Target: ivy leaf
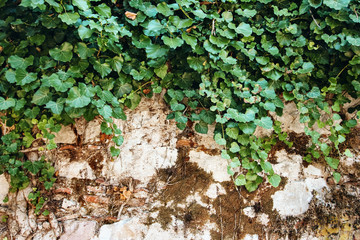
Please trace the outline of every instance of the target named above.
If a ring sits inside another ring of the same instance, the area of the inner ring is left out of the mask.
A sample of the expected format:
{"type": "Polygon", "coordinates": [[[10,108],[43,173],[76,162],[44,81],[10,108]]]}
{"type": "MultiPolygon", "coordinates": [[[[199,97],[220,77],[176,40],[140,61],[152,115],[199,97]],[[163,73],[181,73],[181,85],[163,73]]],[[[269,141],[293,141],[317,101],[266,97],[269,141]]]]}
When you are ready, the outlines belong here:
{"type": "Polygon", "coordinates": [[[194,22],[190,19],[181,19],[177,16],[172,16],[170,17],[169,18],[170,22],[178,29],[181,29],[190,27],[193,23],[194,22]]]}
{"type": "Polygon", "coordinates": [[[120,155],[120,149],[117,148],[113,146],[112,147],[111,145],[110,150],[112,157],[115,157],[120,155]]]}
{"type": "Polygon", "coordinates": [[[68,42],[64,42],[60,47],[61,48],[56,48],[49,50],[49,53],[52,58],[58,61],[67,62],[68,62],[72,59],[73,55],[72,49],[73,51],[73,46],[69,43],[68,42]]]}
{"type": "Polygon", "coordinates": [[[175,49],[181,46],[184,42],[185,41],[180,38],[176,37],[177,38],[170,38],[166,36],[163,36],[162,39],[165,45],[169,46],[171,48],[175,49]]]}
{"type": "Polygon", "coordinates": [[[226,129],[226,133],[229,137],[233,139],[237,139],[237,138],[239,134],[239,129],[237,128],[233,128],[227,127],[226,129]]]}
{"type": "Polygon", "coordinates": [[[115,96],[119,98],[123,97],[123,95],[128,94],[132,91],[132,85],[128,83],[124,83],[126,84],[122,84],[116,88],[115,95],[115,96]]]}
{"type": "Polygon", "coordinates": [[[93,30],[82,25],[80,25],[78,29],[78,33],[80,37],[81,40],[83,40],[87,38],[90,38],[92,35],[94,31],[95,30],[93,30]]]}
{"type": "Polygon", "coordinates": [[[162,79],[164,79],[167,74],[168,69],[168,65],[166,64],[165,64],[159,68],[154,69],[155,74],[162,79]]]}
{"type": "Polygon", "coordinates": [[[58,99],[55,103],[54,101],[50,101],[46,104],[45,108],[51,109],[51,111],[55,114],[59,114],[59,116],[62,112],[64,107],[65,99],[59,98],[61,99],[58,99]]]}
{"type": "Polygon", "coordinates": [[[339,164],[339,159],[329,157],[325,157],[325,159],[329,166],[334,169],[337,169],[339,164]]]}
{"type": "Polygon", "coordinates": [[[165,2],[160,3],[158,4],[156,10],[157,8],[157,11],[167,17],[170,16],[172,16],[174,13],[168,6],[165,2]]]}
{"type": "Polygon", "coordinates": [[[210,124],[214,123],[216,116],[213,112],[204,110],[203,109],[199,115],[201,120],[208,124],[210,124]]]}
{"type": "Polygon", "coordinates": [[[99,61],[95,61],[93,66],[95,70],[99,73],[100,73],[101,77],[103,78],[111,73],[112,70],[111,69],[110,65],[107,63],[100,63],[99,61]]]}
{"type": "Polygon", "coordinates": [[[262,127],[266,129],[271,129],[273,124],[272,119],[269,117],[263,117],[260,119],[255,119],[255,124],[258,126],[262,127]]]}
{"type": "Polygon", "coordinates": [[[220,133],[218,133],[214,135],[214,139],[217,144],[222,145],[226,145],[226,140],[223,138],[222,137],[220,133]]]}
{"type": "Polygon", "coordinates": [[[334,179],[336,183],[340,183],[339,182],[341,178],[341,174],[337,172],[334,171],[333,174],[334,179]]]}
{"type": "Polygon", "coordinates": [[[204,63],[206,63],[206,58],[202,57],[196,58],[198,57],[194,57],[191,56],[187,57],[187,61],[190,67],[196,71],[201,72],[204,68],[204,63]]]}
{"type": "Polygon", "coordinates": [[[76,23],[77,21],[80,17],[80,16],[77,12],[73,13],[66,12],[64,13],[59,15],[59,17],[62,21],[63,22],[67,24],[68,25],[70,25],[76,23]]]}
{"type": "Polygon", "coordinates": [[[88,48],[86,44],[82,42],[79,42],[77,45],[77,46],[76,50],[79,55],[81,59],[86,59],[90,57],[95,53],[95,49],[93,48],[88,48]]]}
{"type": "Polygon", "coordinates": [[[86,96],[86,85],[82,83],[78,86],[80,87],[72,87],[69,92],[66,102],[71,107],[77,108],[81,108],[87,106],[91,101],[91,100],[89,96],[86,96]]]}
{"type": "Polygon", "coordinates": [[[160,35],[161,30],[165,27],[160,23],[160,21],[156,19],[157,20],[152,20],[148,22],[149,23],[143,25],[144,27],[144,34],[148,36],[156,36],[160,35]]]}
{"type": "Polygon", "coordinates": [[[37,74],[35,73],[28,73],[26,70],[22,69],[17,69],[15,73],[16,73],[16,80],[18,85],[25,86],[23,85],[31,83],[37,80],[37,74]]]}
{"type": "Polygon", "coordinates": [[[240,174],[235,180],[235,185],[240,186],[242,186],[246,184],[246,179],[244,175],[242,174],[240,174]]]}
{"type": "Polygon", "coordinates": [[[97,13],[103,17],[108,18],[112,17],[111,16],[111,8],[109,7],[104,3],[101,4],[95,7],[94,8],[97,13]]]}
{"type": "Polygon", "coordinates": [[[111,68],[118,73],[120,73],[121,69],[122,69],[124,60],[123,59],[121,56],[116,56],[112,58],[109,61],[111,68]]]}
{"type": "Polygon", "coordinates": [[[89,8],[89,4],[88,0],[72,0],[73,5],[84,11],[88,10],[89,8]]]}
{"type": "Polygon", "coordinates": [[[198,122],[200,123],[196,123],[195,127],[195,131],[199,133],[206,134],[207,134],[208,130],[208,124],[202,121],[198,122]]]}
{"type": "Polygon", "coordinates": [[[268,179],[270,183],[273,187],[278,187],[281,181],[281,177],[279,175],[275,174],[271,175],[268,177],[268,179]]]}
{"type": "Polygon", "coordinates": [[[313,87],[311,91],[307,93],[307,96],[310,98],[317,98],[321,96],[321,93],[319,88],[317,87],[313,87]]]}
{"type": "Polygon", "coordinates": [[[106,105],[100,108],[98,108],[98,110],[99,114],[103,116],[106,119],[110,118],[112,115],[112,108],[108,105],[106,105]]]}
{"type": "Polygon", "coordinates": [[[240,147],[239,146],[236,142],[232,142],[231,145],[230,149],[229,150],[233,153],[239,152],[240,151],[240,147]]]}
{"type": "Polygon", "coordinates": [[[6,99],[6,100],[2,97],[0,97],[0,110],[6,110],[10,108],[15,107],[16,103],[15,99],[11,98],[6,99]]]}
{"type": "Polygon", "coordinates": [[[256,129],[256,125],[252,122],[248,123],[239,123],[239,128],[244,132],[242,133],[248,134],[252,134],[254,133],[256,129]]]}
{"type": "Polygon", "coordinates": [[[183,40],[194,49],[195,49],[196,45],[197,45],[197,41],[196,37],[188,35],[188,34],[185,33],[187,32],[183,32],[182,35],[183,40]]]}
{"type": "Polygon", "coordinates": [[[9,57],[8,62],[11,66],[12,68],[19,69],[26,69],[27,67],[32,65],[34,60],[34,56],[30,56],[24,59],[24,58],[19,57],[15,55],[13,55],[9,57]]]}
{"type": "Polygon", "coordinates": [[[45,87],[42,87],[38,89],[34,94],[31,102],[37,105],[44,105],[50,101],[52,97],[52,93],[50,92],[49,88],[45,87]]]}
{"type": "Polygon", "coordinates": [[[165,47],[160,45],[153,44],[145,48],[147,55],[147,57],[152,59],[159,58],[166,55],[169,49],[165,47]]]}
{"type": "Polygon", "coordinates": [[[242,34],[246,37],[247,37],[251,36],[252,32],[252,29],[250,25],[246,23],[244,23],[242,22],[235,30],[237,33],[242,34]]]}
{"type": "Polygon", "coordinates": [[[344,153],[347,157],[353,157],[353,155],[349,149],[346,149],[344,153]]]}
{"type": "Polygon", "coordinates": [[[336,10],[341,10],[343,8],[349,7],[348,6],[351,0],[324,0],[323,3],[329,7],[336,10]]]}
{"type": "Polygon", "coordinates": [[[31,172],[31,173],[36,174],[41,170],[43,166],[43,162],[41,161],[34,161],[34,162],[27,160],[29,161],[27,161],[23,164],[24,168],[25,168],[31,172]]]}

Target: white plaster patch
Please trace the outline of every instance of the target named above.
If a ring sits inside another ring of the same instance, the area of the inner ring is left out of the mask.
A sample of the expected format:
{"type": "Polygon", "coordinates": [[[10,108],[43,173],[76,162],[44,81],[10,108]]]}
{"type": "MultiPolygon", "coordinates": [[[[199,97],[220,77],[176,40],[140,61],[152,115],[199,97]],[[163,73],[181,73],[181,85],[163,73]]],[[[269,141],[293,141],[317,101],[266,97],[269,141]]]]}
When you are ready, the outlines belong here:
{"type": "Polygon", "coordinates": [[[302,123],[300,123],[300,115],[295,103],[291,102],[289,103],[284,104],[283,114],[281,117],[276,115],[274,112],[273,116],[274,116],[276,120],[282,122],[281,127],[284,132],[288,132],[303,133],[305,125],[302,123]]]}
{"type": "Polygon", "coordinates": [[[320,177],[324,175],[323,171],[319,168],[316,167],[312,165],[310,165],[306,168],[303,169],[305,177],[320,177]]]}
{"type": "Polygon", "coordinates": [[[221,184],[217,183],[214,183],[210,185],[206,193],[205,194],[210,198],[214,199],[218,197],[220,195],[225,195],[226,193],[226,191],[221,184]]]}
{"type": "Polygon", "coordinates": [[[312,199],[312,195],[304,182],[289,182],[282,191],[278,191],[272,195],[273,203],[273,209],[278,211],[281,216],[294,216],[299,215],[306,212],[309,207],[309,203],[312,199]]]}
{"type": "Polygon", "coordinates": [[[205,170],[207,172],[212,174],[214,180],[220,182],[229,181],[231,180],[230,176],[227,172],[227,164],[226,160],[222,159],[221,156],[212,156],[205,153],[204,152],[190,151],[189,155],[190,159],[190,162],[193,162],[198,164],[198,166],[205,170]]]}
{"type": "Polygon", "coordinates": [[[62,208],[66,209],[70,208],[78,206],[77,205],[77,203],[75,201],[71,200],[69,200],[65,198],[64,200],[63,198],[62,207],[62,208]]]}
{"type": "Polygon", "coordinates": [[[267,226],[270,221],[269,216],[267,214],[263,213],[262,213],[258,215],[256,220],[261,224],[267,226]]]}
{"type": "Polygon", "coordinates": [[[124,143],[120,148],[120,156],[113,161],[105,164],[101,173],[112,182],[117,182],[121,179],[129,177],[139,180],[143,183],[147,183],[157,172],[158,169],[171,167],[175,165],[177,159],[176,138],[177,134],[176,129],[176,123],[166,120],[166,111],[163,109],[167,109],[162,101],[154,99],[148,99],[144,98],[137,109],[130,111],[126,111],[127,119],[125,123],[121,120],[113,120],[122,130],[124,139],[124,143]]]}
{"type": "Polygon", "coordinates": [[[251,218],[254,218],[256,216],[255,209],[252,207],[247,207],[243,209],[243,213],[247,216],[251,218]]]}
{"type": "Polygon", "coordinates": [[[4,174],[1,174],[0,177],[0,204],[2,204],[4,199],[7,195],[9,191],[10,186],[4,174]]]}
{"type": "Polygon", "coordinates": [[[99,119],[95,119],[87,123],[84,135],[84,143],[94,142],[99,141],[100,137],[101,130],[100,128],[101,122],[99,119]]]}
{"type": "Polygon", "coordinates": [[[256,234],[246,234],[244,238],[242,239],[245,240],[259,240],[259,236],[256,234]]]}
{"type": "Polygon", "coordinates": [[[59,176],[64,177],[71,179],[71,178],[88,179],[94,179],[96,178],[91,168],[87,162],[83,161],[77,161],[75,162],[70,162],[66,164],[62,165],[63,162],[60,162],[61,166],[56,166],[59,170],[59,176]]]}
{"type": "Polygon", "coordinates": [[[317,179],[307,178],[306,180],[305,178],[305,183],[310,192],[314,190],[318,192],[322,190],[323,188],[327,188],[326,180],[322,178],[317,179]]]}
{"type": "Polygon", "coordinates": [[[300,176],[301,170],[302,157],[299,155],[292,155],[288,154],[285,150],[280,150],[282,151],[278,151],[275,155],[277,158],[277,164],[273,164],[273,168],[275,173],[279,174],[280,176],[288,178],[290,180],[298,180],[300,176]]]}

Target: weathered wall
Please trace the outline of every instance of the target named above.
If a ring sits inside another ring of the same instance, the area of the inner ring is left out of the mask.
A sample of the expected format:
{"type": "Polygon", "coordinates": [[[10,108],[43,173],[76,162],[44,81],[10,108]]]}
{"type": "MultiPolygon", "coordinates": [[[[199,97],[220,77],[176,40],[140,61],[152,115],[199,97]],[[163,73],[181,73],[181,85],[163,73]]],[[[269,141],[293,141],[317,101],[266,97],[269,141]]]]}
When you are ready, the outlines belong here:
{"type": "MultiPolygon", "coordinates": [[[[360,157],[341,159],[339,170],[343,177],[339,185],[334,184],[329,170],[322,160],[310,165],[303,160],[303,153],[309,139],[303,132],[295,106],[291,104],[286,105],[284,116],[278,118],[283,124],[283,128],[294,142],[294,146],[290,148],[280,143],[275,145],[269,157],[275,171],[283,177],[281,185],[277,188],[273,188],[267,183],[262,183],[257,191],[250,193],[243,189],[236,189],[226,171],[227,162],[221,158],[219,146],[214,142],[211,135],[199,135],[190,128],[181,131],[176,128],[174,122],[166,120],[168,109],[159,98],[144,99],[136,110],[127,112],[128,121],[116,121],[123,131],[125,140],[118,158],[112,159],[108,154],[109,141],[100,134],[99,119],[87,123],[81,119],[73,126],[64,127],[55,139],[60,148],[48,153],[48,160],[55,162],[58,178],[52,191],[47,194],[47,201],[44,207],[51,212],[49,216],[35,216],[33,207],[26,197],[35,185],[16,193],[9,193],[8,176],[0,175],[0,200],[9,195],[9,202],[1,204],[0,211],[1,216],[8,216],[7,220],[0,224],[0,239],[33,239],[42,240],[57,239],[64,240],[171,239],[360,239],[359,220],[360,213],[359,190],[360,157]]],[[[355,155],[359,156],[357,150],[360,140],[359,132],[353,131],[347,144],[354,148],[355,155]]],[[[269,134],[258,128],[257,134],[269,134]]],[[[36,159],[39,154],[33,153],[32,158],[36,159]]]]}

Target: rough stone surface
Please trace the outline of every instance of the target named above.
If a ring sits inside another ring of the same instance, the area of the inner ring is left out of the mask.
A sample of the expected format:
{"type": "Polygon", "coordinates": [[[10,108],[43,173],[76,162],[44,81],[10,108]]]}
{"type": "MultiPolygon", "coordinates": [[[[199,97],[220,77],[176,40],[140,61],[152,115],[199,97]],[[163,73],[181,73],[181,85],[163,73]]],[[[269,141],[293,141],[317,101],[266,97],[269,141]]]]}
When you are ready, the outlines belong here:
{"type": "Polygon", "coordinates": [[[199,164],[197,165],[206,171],[206,172],[211,173],[212,173],[214,180],[219,182],[230,181],[231,179],[229,175],[227,173],[227,162],[219,156],[212,156],[205,153],[204,152],[190,151],[190,161],[199,164]]]}
{"type": "Polygon", "coordinates": [[[311,193],[304,182],[291,182],[286,185],[283,191],[279,191],[275,193],[272,197],[273,201],[273,209],[277,210],[281,216],[294,216],[299,215],[306,212],[309,207],[309,203],[312,198],[312,194],[311,193]]]}
{"type": "MultiPolygon", "coordinates": [[[[190,122],[184,131],[178,130],[174,122],[166,120],[168,109],[157,96],[151,99],[143,99],[138,108],[133,111],[126,110],[128,121],[114,121],[123,130],[124,143],[121,147],[121,155],[114,159],[110,156],[111,137],[100,133],[100,118],[87,123],[83,118],[76,120],[74,125],[63,129],[57,139],[62,139],[57,150],[49,151],[48,161],[54,161],[57,179],[52,190],[47,192],[33,180],[27,188],[17,193],[8,192],[7,176],[0,175],[0,197],[9,195],[9,202],[0,205],[0,217],[8,217],[7,223],[0,222],[0,239],[6,238],[19,240],[34,239],[40,240],[71,239],[111,240],[126,239],[143,240],[164,239],[195,240],[246,239],[250,240],[265,239],[359,239],[360,234],[358,218],[360,192],[358,180],[360,176],[359,153],[360,134],[355,131],[348,142],[343,143],[340,148],[349,148],[354,156],[341,158],[337,171],[342,175],[340,183],[335,184],[327,165],[321,158],[310,164],[303,160],[305,147],[307,140],[303,133],[303,127],[299,122],[299,115],[294,104],[286,104],[283,117],[274,117],[275,120],[281,120],[283,129],[289,133],[289,139],[296,141],[291,148],[279,142],[271,149],[268,160],[272,163],[274,172],[283,176],[279,188],[272,188],[265,178],[257,190],[249,194],[243,187],[236,188],[227,172],[227,162],[220,157],[222,147],[217,145],[213,139],[214,125],[209,127],[209,134],[199,134],[194,131],[194,125],[190,122]],[[49,210],[50,214],[46,216],[35,214],[35,207],[28,198],[28,194],[36,188],[47,198],[42,210],[49,210]]],[[[256,134],[264,136],[271,132],[258,128],[256,134]]],[[[41,154],[36,152],[37,156],[25,155],[27,159],[36,160],[41,154]]]]}
{"type": "Polygon", "coordinates": [[[61,130],[57,133],[54,133],[55,137],[54,139],[55,143],[71,144],[75,144],[77,138],[74,132],[71,127],[71,126],[67,125],[69,126],[62,126],[61,130]]]}
{"type": "Polygon", "coordinates": [[[70,220],[64,222],[64,233],[61,235],[59,240],[89,240],[93,238],[96,232],[97,225],[97,221],[80,221],[70,220]]]}
{"type": "Polygon", "coordinates": [[[8,194],[10,185],[9,184],[4,174],[1,174],[0,177],[0,203],[2,203],[2,202],[7,195],[8,194]]]}
{"type": "Polygon", "coordinates": [[[161,99],[156,99],[156,105],[153,100],[143,99],[138,108],[132,111],[126,111],[128,118],[126,122],[117,120],[113,121],[122,129],[125,144],[120,147],[121,152],[119,157],[112,162],[107,163],[103,170],[103,175],[107,178],[115,182],[125,177],[132,177],[143,182],[149,181],[154,174],[156,174],[157,169],[170,167],[174,165],[177,159],[176,138],[177,130],[175,124],[166,119],[166,112],[164,112],[165,106],[161,99]]]}

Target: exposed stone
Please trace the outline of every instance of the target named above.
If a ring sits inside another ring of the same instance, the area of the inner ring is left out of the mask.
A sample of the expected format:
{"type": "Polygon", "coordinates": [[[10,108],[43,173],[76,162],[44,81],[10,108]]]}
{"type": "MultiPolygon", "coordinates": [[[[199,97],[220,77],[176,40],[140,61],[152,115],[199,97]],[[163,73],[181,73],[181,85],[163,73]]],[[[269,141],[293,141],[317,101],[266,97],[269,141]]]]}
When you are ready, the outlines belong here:
{"type": "Polygon", "coordinates": [[[64,233],[60,236],[60,240],[89,240],[95,235],[97,226],[97,222],[95,221],[80,221],[70,220],[64,222],[64,233]]]}
{"type": "Polygon", "coordinates": [[[66,209],[70,208],[75,207],[77,206],[77,202],[73,201],[74,200],[69,200],[65,198],[64,200],[63,198],[62,206],[61,204],[62,208],[66,209]]]}
{"type": "Polygon", "coordinates": [[[260,215],[259,213],[256,220],[258,220],[256,221],[265,226],[267,226],[270,221],[269,217],[270,216],[264,213],[260,213],[260,215]]]}
{"type": "Polygon", "coordinates": [[[120,148],[121,152],[119,157],[106,164],[103,169],[103,175],[114,183],[126,177],[131,177],[145,183],[149,181],[159,168],[168,168],[174,166],[177,159],[176,139],[177,133],[177,129],[175,124],[166,119],[166,111],[163,110],[167,108],[162,101],[158,99],[148,99],[144,98],[136,109],[132,111],[126,111],[128,118],[127,124],[120,120],[113,121],[122,129],[125,143],[120,148]]]}
{"type": "Polygon", "coordinates": [[[105,197],[96,196],[92,195],[85,195],[84,198],[85,201],[91,203],[108,204],[109,202],[109,198],[105,197]]]}
{"type": "Polygon", "coordinates": [[[243,209],[243,213],[247,216],[251,218],[254,218],[256,216],[255,209],[252,207],[247,207],[243,209]]]}
{"type": "Polygon", "coordinates": [[[96,177],[88,163],[84,161],[77,161],[69,162],[71,161],[66,162],[66,160],[62,160],[64,161],[59,162],[57,166],[57,169],[59,169],[59,176],[64,177],[71,179],[71,178],[90,179],[95,179],[96,177]]]}
{"type": "Polygon", "coordinates": [[[302,123],[300,123],[300,114],[295,103],[294,102],[290,102],[285,104],[284,105],[283,114],[282,116],[278,116],[274,113],[272,113],[276,120],[281,122],[281,127],[284,132],[288,132],[303,133],[305,125],[302,123]]]}
{"type": "Polygon", "coordinates": [[[96,142],[100,140],[100,138],[101,128],[100,130],[101,120],[99,119],[95,119],[87,123],[84,135],[84,143],[96,142]]]}
{"type": "Polygon", "coordinates": [[[206,192],[206,195],[210,198],[214,199],[220,195],[222,195],[226,194],[226,191],[221,184],[217,183],[212,183],[214,184],[211,184],[206,192]]]}
{"type": "Polygon", "coordinates": [[[323,172],[321,169],[316,167],[312,165],[310,165],[306,168],[303,169],[305,177],[319,177],[323,176],[324,173],[323,172]]]}
{"type": "Polygon", "coordinates": [[[57,133],[54,133],[55,137],[54,139],[55,143],[71,144],[75,144],[77,138],[74,132],[71,127],[72,126],[66,125],[68,126],[62,126],[61,130],[57,133]]]}
{"type": "Polygon", "coordinates": [[[295,180],[299,179],[301,173],[301,169],[302,157],[299,155],[289,155],[285,150],[281,150],[275,154],[278,163],[273,165],[274,172],[280,175],[280,176],[288,178],[290,180],[295,180]]]}
{"type": "Polygon", "coordinates": [[[273,131],[273,129],[266,129],[262,127],[257,126],[255,132],[252,134],[258,138],[268,137],[272,135],[273,131]]]}
{"type": "Polygon", "coordinates": [[[278,191],[272,196],[273,202],[273,209],[278,211],[281,216],[294,216],[299,215],[306,212],[309,207],[309,203],[312,198],[312,194],[311,193],[304,182],[289,182],[282,191],[278,191]]]}
{"type": "Polygon", "coordinates": [[[189,156],[190,157],[190,161],[199,164],[197,165],[206,171],[206,172],[214,174],[213,175],[214,180],[220,182],[229,181],[231,180],[230,176],[227,172],[227,164],[226,160],[222,159],[221,156],[212,156],[205,153],[204,152],[190,151],[189,156]]]}
{"type": "Polygon", "coordinates": [[[9,191],[10,186],[4,174],[1,174],[0,177],[0,204],[2,204],[4,199],[7,195],[9,191]]]}
{"type": "Polygon", "coordinates": [[[246,234],[244,238],[242,239],[245,240],[259,240],[259,236],[256,234],[246,234]]]}

